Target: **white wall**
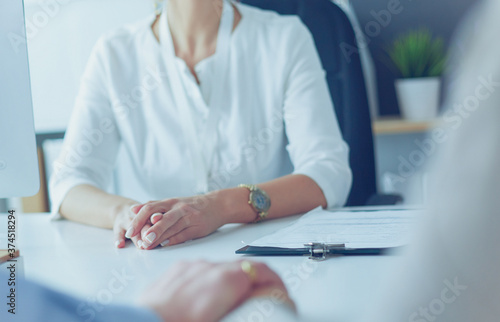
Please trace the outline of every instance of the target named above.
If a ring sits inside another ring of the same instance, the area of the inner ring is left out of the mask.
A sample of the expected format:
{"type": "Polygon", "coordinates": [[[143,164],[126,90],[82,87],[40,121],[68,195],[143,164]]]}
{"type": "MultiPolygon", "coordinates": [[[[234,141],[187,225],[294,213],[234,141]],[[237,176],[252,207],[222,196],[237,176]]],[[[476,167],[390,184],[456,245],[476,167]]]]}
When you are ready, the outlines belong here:
{"type": "Polygon", "coordinates": [[[95,42],[102,33],[106,31],[127,23],[133,22],[153,13],[153,0],[25,0],[25,5],[27,24],[27,31],[36,131],[41,132],[65,129],[72,111],[74,101],[79,85],[79,80],[91,50],[95,42]]]}
{"type": "Polygon", "coordinates": [[[427,133],[423,132],[421,133],[391,134],[383,135],[378,135],[374,137],[375,145],[375,154],[377,162],[376,166],[379,190],[382,193],[396,193],[403,196],[406,204],[420,204],[425,202],[427,179],[426,168],[432,156],[427,153],[426,148],[422,148],[422,142],[426,141],[427,133]]]}

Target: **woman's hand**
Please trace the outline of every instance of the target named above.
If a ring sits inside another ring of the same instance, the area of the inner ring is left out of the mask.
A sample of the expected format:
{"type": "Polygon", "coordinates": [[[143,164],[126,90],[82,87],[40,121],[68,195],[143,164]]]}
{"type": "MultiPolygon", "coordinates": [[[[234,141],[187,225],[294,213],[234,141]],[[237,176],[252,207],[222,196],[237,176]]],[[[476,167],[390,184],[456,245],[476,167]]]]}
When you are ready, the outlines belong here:
{"type": "Polygon", "coordinates": [[[136,215],[132,220],[125,236],[128,238],[138,238],[142,240],[142,248],[147,249],[152,249],[159,245],[163,246],[168,245],[175,245],[190,240],[206,236],[228,222],[227,217],[226,204],[217,191],[210,194],[186,198],[179,198],[167,199],[160,201],[153,201],[133,207],[132,210],[136,215]]]}
{"type": "Polygon", "coordinates": [[[153,310],[165,321],[218,321],[239,305],[253,296],[271,296],[276,299],[276,303],[286,303],[294,310],[294,304],[290,299],[286,288],[278,275],[262,263],[245,261],[244,265],[250,268],[251,272],[242,270],[242,261],[217,264],[201,261],[192,263],[178,263],[161,278],[148,288],[139,298],[139,304],[153,310]]]}
{"type": "MultiPolygon", "coordinates": [[[[126,203],[117,207],[114,217],[114,222],[113,229],[115,241],[115,245],[117,248],[121,248],[125,247],[126,241],[125,233],[132,221],[136,214],[132,210],[131,206],[131,203],[126,203]]],[[[140,234],[130,239],[136,246],[140,248],[142,242],[140,239],[140,234]]],[[[145,227],[152,227],[146,224],[145,227]]],[[[132,204],[134,207],[138,204],[132,204]]]]}

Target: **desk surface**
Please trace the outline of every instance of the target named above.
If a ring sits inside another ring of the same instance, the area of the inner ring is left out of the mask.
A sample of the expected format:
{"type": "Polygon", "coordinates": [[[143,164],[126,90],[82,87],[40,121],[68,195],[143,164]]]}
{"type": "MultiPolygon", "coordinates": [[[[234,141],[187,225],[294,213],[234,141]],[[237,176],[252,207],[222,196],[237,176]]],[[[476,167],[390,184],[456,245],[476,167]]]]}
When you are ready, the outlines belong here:
{"type": "MultiPolygon", "coordinates": [[[[67,221],[50,222],[46,214],[25,214],[18,217],[18,243],[23,260],[25,277],[48,286],[86,299],[95,298],[105,290],[110,288],[109,284],[115,274],[125,273],[130,279],[122,290],[113,295],[112,302],[130,303],[134,302],[134,297],[169,268],[174,263],[181,260],[205,259],[212,261],[224,261],[240,259],[234,252],[245,244],[287,225],[299,216],[285,218],[252,225],[227,225],[208,237],[176,246],[156,249],[151,251],[138,250],[130,245],[124,249],[116,249],[113,245],[113,236],[111,231],[82,225],[67,221]]],[[[313,263],[305,257],[253,257],[253,259],[265,262],[282,277],[297,305],[300,316],[305,321],[359,321],[364,307],[378,296],[381,281],[379,277],[383,271],[395,264],[400,258],[396,256],[370,256],[366,257],[346,257],[330,258],[323,262],[313,263]]],[[[1,220],[0,227],[3,231],[6,221],[1,220]]]]}

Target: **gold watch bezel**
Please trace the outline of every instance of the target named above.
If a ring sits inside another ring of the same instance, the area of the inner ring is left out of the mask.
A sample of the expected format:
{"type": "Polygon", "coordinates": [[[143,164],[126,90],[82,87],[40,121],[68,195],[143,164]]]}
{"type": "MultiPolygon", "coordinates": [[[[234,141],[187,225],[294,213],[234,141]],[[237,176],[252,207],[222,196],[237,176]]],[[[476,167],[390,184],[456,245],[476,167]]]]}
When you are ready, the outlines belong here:
{"type": "Polygon", "coordinates": [[[271,205],[271,201],[269,195],[262,189],[255,185],[252,185],[240,184],[239,187],[243,187],[248,189],[250,191],[248,203],[257,214],[257,217],[254,222],[257,222],[262,220],[266,218],[268,214],[268,210],[270,209],[271,205]],[[265,196],[269,202],[269,206],[265,210],[257,208],[254,203],[255,201],[254,197],[253,197],[255,192],[258,192],[265,196]]]}

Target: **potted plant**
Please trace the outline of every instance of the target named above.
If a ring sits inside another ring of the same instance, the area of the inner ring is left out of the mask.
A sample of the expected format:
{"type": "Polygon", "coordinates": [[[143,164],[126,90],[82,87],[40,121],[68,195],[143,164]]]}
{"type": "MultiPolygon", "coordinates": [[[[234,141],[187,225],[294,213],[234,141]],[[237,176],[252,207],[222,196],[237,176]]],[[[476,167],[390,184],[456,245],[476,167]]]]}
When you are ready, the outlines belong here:
{"type": "Polygon", "coordinates": [[[395,81],[396,92],[400,109],[404,118],[411,120],[418,121],[434,119],[437,115],[439,104],[439,100],[441,81],[441,76],[445,68],[446,58],[443,39],[439,38],[434,38],[429,30],[425,29],[419,29],[400,35],[394,42],[388,51],[388,53],[401,78],[395,81]]]}

